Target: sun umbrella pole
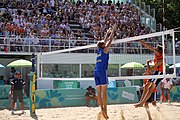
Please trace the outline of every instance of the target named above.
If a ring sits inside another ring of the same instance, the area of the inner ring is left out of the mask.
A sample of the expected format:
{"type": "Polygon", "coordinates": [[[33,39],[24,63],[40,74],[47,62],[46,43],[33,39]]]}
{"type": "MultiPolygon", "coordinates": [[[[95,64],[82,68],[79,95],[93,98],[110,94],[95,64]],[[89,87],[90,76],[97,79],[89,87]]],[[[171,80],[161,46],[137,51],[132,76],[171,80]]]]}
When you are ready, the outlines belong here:
{"type": "Polygon", "coordinates": [[[23,74],[22,73],[22,66],[21,69],[21,78],[23,74]]]}
{"type": "Polygon", "coordinates": [[[42,79],[43,70],[42,67],[43,69],[42,64],[42,53],[41,51],[40,60],[40,67],[41,75],[40,75],[42,79]]]}
{"type": "MultiPolygon", "coordinates": [[[[133,69],[133,77],[134,75],[134,67],[133,69]]],[[[133,80],[133,87],[134,85],[134,78],[133,80]]]]}
{"type": "Polygon", "coordinates": [[[35,72],[35,67],[34,69],[35,63],[35,56],[33,52],[32,57],[32,72],[35,72]]]}

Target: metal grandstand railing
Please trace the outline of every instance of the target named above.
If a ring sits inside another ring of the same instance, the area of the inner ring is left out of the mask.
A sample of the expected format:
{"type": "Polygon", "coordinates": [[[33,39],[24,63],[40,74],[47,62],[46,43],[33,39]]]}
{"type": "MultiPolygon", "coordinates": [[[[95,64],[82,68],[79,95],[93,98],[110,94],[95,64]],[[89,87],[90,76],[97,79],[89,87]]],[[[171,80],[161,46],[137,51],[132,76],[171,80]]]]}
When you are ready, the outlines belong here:
{"type": "MultiPolygon", "coordinates": [[[[97,41],[93,39],[85,39],[87,40],[81,39],[70,38],[68,39],[60,39],[42,38],[37,38],[39,37],[34,38],[26,37],[27,38],[9,37],[0,37],[0,53],[22,53],[41,52],[48,52],[58,50],[71,48],[79,46],[83,46],[93,44],[95,44],[97,41]]],[[[138,43],[140,42],[135,41],[133,42],[130,43],[132,44],[123,43],[116,45],[112,45],[111,50],[112,53],[125,54],[140,54],[144,53],[148,54],[149,50],[148,52],[147,49],[141,46],[142,45],[138,43]]],[[[91,53],[96,53],[96,48],[90,48],[90,49],[82,51],[78,51],[76,52],[91,53]]],[[[153,45],[151,46],[155,46],[159,43],[157,42],[155,42],[149,41],[149,44],[153,45]]]]}
{"type": "Polygon", "coordinates": [[[134,0],[130,1],[132,2],[135,7],[136,5],[136,7],[141,13],[141,23],[146,25],[146,26],[150,27],[153,32],[157,31],[156,30],[156,24],[155,13],[155,9],[151,9],[150,5],[146,5],[145,2],[141,2],[141,0],[134,0]]]}

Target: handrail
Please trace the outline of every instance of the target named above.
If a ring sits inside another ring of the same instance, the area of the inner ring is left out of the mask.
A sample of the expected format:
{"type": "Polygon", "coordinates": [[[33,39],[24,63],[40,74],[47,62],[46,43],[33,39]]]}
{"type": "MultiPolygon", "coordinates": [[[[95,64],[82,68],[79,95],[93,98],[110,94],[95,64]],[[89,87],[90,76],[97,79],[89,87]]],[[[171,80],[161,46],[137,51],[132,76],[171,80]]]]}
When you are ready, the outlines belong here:
{"type": "MultiPolygon", "coordinates": [[[[62,39],[40,38],[34,38],[36,39],[28,38],[24,38],[6,37],[0,37],[0,52],[1,54],[6,53],[26,53],[28,54],[32,52],[40,53],[41,52],[49,52],[62,49],[66,49],[73,48],[77,46],[82,46],[95,44],[97,40],[93,39],[76,39],[72,38],[66,39],[62,39]]],[[[145,50],[146,52],[146,48],[142,47],[137,41],[135,41],[128,45],[125,43],[121,43],[121,45],[119,46],[112,45],[111,48],[112,49],[111,52],[116,53],[122,54],[126,54],[131,53],[129,54],[135,53],[137,54],[144,53],[145,50]]],[[[90,49],[83,51],[77,51],[79,52],[92,53],[96,53],[96,48],[90,48],[90,49]]],[[[149,44],[155,46],[160,42],[153,42],[149,41],[149,44]]]]}
{"type": "MultiPolygon", "coordinates": [[[[150,15],[151,14],[145,13],[147,12],[142,9],[141,8],[141,7],[132,2],[132,5],[136,7],[136,10],[137,8],[139,12],[140,10],[142,14],[143,13],[144,16],[149,17],[152,21],[153,19],[155,23],[156,24],[156,19],[150,15]]],[[[153,27],[151,24],[150,26],[146,24],[146,20],[145,22],[145,25],[150,27],[152,31],[156,31],[156,25],[155,25],[153,29],[153,27]]]]}

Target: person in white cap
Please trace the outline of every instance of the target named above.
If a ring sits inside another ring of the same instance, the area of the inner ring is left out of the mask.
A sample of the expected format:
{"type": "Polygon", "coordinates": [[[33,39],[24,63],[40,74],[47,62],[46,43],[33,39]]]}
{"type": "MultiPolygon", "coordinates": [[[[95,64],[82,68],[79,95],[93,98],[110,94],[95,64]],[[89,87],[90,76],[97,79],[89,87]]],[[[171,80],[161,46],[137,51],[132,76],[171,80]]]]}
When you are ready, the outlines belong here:
{"type": "Polygon", "coordinates": [[[160,87],[161,93],[160,102],[161,104],[164,98],[166,101],[166,97],[164,95],[165,91],[168,99],[168,103],[170,103],[170,91],[173,85],[172,79],[170,78],[164,78],[161,82],[160,87]]]}

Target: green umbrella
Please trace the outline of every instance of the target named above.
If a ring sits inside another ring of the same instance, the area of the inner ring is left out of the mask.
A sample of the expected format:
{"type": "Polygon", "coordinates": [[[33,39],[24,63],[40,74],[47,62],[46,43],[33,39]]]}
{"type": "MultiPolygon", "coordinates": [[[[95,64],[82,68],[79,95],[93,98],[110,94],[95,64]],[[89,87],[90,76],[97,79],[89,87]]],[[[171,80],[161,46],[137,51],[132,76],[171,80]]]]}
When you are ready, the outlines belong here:
{"type": "Polygon", "coordinates": [[[16,60],[8,64],[7,67],[31,67],[32,66],[32,62],[27,60],[19,59],[21,60],[16,60]]]}
{"type": "Polygon", "coordinates": [[[121,68],[126,68],[139,69],[143,69],[144,67],[141,63],[135,62],[129,62],[131,63],[127,63],[120,67],[121,68]]]}
{"type": "Polygon", "coordinates": [[[22,74],[22,68],[27,67],[31,67],[32,66],[32,62],[27,60],[19,59],[21,60],[16,60],[8,64],[7,67],[20,67],[21,69],[21,76],[22,74]]]}
{"type": "Polygon", "coordinates": [[[0,68],[6,68],[1,64],[0,64],[0,68]]]}
{"type": "MultiPolygon", "coordinates": [[[[134,69],[143,69],[144,68],[143,64],[136,62],[129,62],[131,63],[127,63],[120,67],[121,68],[129,69],[133,69],[133,73],[132,73],[134,76],[134,69]]],[[[134,84],[134,78],[133,80],[133,86],[134,84]]]]}
{"type": "Polygon", "coordinates": [[[27,60],[19,59],[21,60],[16,60],[8,64],[7,67],[20,67],[21,69],[21,76],[22,74],[22,68],[25,67],[31,67],[32,66],[32,62],[27,60]]]}
{"type": "MultiPolygon", "coordinates": [[[[176,68],[180,68],[180,63],[177,63],[175,64],[176,68]]],[[[174,65],[172,65],[168,68],[174,68],[174,65]]]]}

